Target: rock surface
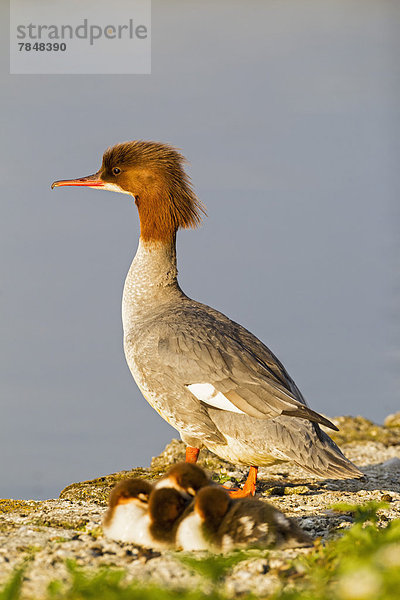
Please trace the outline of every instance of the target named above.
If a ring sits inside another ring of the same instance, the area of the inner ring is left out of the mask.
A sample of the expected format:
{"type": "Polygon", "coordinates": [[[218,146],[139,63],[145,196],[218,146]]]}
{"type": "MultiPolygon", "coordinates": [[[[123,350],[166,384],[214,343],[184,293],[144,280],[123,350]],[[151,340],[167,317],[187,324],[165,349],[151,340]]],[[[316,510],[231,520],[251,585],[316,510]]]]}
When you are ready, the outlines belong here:
{"type": "Polygon", "coordinates": [[[398,413],[391,414],[387,416],[384,422],[384,427],[387,428],[400,428],[400,412],[396,412],[398,413]]]}
{"type": "Polygon", "coordinates": [[[336,443],[340,445],[344,443],[363,441],[375,441],[380,442],[386,445],[400,445],[400,412],[393,415],[389,415],[385,420],[384,426],[380,426],[365,418],[360,416],[355,417],[343,416],[332,419],[332,422],[339,428],[339,432],[333,432],[328,429],[324,429],[336,443]]]}
{"type": "MultiPolygon", "coordinates": [[[[183,553],[157,552],[125,543],[112,542],[103,537],[101,523],[109,491],[115,483],[125,477],[144,477],[154,480],[161,476],[172,463],[184,459],[185,445],[174,439],[160,456],[153,459],[150,469],[138,468],[100,477],[94,480],[69,485],[60,493],[60,499],[43,501],[0,500],[0,583],[6,580],[13,570],[28,556],[30,560],[23,587],[24,598],[40,598],[52,579],[67,579],[66,559],[74,559],[78,565],[93,568],[106,565],[126,569],[127,581],[136,579],[180,587],[205,586],[198,575],[180,561],[179,557],[183,553]]],[[[334,421],[341,429],[336,438],[346,455],[361,468],[365,475],[365,480],[317,480],[292,463],[283,463],[260,469],[258,495],[297,520],[312,537],[328,539],[351,525],[351,516],[336,513],[329,508],[338,502],[361,503],[371,500],[388,502],[388,508],[380,511],[380,520],[385,521],[400,517],[400,428],[396,425],[392,427],[380,427],[362,418],[339,417],[334,421]]],[[[283,551],[271,550],[266,557],[255,556],[236,565],[224,577],[224,591],[233,597],[251,591],[259,595],[270,593],[279,585],[279,574],[297,554],[311,552],[312,549],[293,549],[283,551]]],[[[248,471],[220,460],[208,451],[202,451],[199,463],[209,470],[215,480],[222,482],[243,483],[248,471]]]]}

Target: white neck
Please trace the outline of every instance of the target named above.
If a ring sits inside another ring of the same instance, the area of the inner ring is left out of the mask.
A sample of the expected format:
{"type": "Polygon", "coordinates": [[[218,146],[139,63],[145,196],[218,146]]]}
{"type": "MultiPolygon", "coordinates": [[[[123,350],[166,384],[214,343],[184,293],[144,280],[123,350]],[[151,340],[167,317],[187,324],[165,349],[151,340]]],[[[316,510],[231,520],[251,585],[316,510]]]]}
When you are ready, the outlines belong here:
{"type": "Polygon", "coordinates": [[[177,275],[175,237],[168,242],[154,242],[140,240],[137,251],[126,278],[123,294],[122,313],[124,332],[128,331],[133,321],[142,318],[156,306],[175,297],[183,296],[177,281],[177,275]]]}

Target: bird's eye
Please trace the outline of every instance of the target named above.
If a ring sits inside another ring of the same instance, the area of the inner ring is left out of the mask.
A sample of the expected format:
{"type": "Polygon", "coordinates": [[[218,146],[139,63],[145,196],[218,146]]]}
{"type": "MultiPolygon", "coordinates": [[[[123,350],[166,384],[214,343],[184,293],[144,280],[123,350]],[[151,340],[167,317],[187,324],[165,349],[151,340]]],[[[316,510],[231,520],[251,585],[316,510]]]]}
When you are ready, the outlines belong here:
{"type": "Polygon", "coordinates": [[[117,167],[116,167],[112,169],[113,174],[116,175],[120,174],[121,172],[121,170],[117,167]]]}

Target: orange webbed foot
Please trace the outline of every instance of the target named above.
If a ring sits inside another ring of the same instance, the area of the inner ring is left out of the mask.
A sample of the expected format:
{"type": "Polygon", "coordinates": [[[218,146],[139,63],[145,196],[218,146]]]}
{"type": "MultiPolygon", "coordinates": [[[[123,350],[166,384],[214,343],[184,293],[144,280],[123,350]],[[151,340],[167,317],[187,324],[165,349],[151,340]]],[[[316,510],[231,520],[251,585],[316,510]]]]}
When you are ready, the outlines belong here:
{"type": "Polygon", "coordinates": [[[233,498],[240,498],[253,497],[255,494],[255,486],[254,489],[248,489],[246,490],[245,488],[241,489],[235,489],[227,490],[230,497],[233,498]]]}
{"type": "Polygon", "coordinates": [[[243,498],[255,496],[258,467],[251,466],[250,469],[249,474],[245,483],[242,489],[233,489],[227,490],[231,498],[243,498]]]}

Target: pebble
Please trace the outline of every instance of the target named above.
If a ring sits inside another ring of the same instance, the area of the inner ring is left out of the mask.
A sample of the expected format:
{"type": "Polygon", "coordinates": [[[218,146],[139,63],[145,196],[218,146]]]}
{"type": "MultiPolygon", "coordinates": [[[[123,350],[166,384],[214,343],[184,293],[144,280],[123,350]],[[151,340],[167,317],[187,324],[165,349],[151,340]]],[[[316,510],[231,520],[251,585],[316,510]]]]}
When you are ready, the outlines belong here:
{"type": "Polygon", "coordinates": [[[389,494],[384,494],[381,496],[381,500],[384,502],[388,502],[389,503],[393,501],[393,499],[391,495],[389,494]]]}

